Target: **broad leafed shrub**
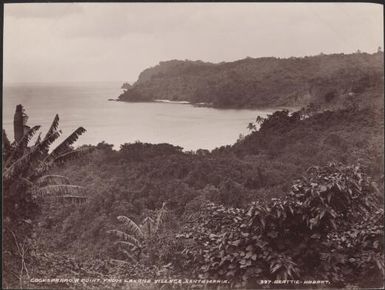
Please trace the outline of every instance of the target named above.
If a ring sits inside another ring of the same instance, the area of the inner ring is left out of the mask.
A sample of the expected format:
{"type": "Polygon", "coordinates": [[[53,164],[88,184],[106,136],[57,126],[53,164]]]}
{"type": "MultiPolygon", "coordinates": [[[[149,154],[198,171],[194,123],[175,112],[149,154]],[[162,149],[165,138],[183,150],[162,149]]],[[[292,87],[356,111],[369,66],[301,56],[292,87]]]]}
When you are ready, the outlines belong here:
{"type": "Polygon", "coordinates": [[[384,270],[383,247],[383,209],[379,207],[373,185],[370,178],[364,174],[358,166],[346,166],[339,164],[331,164],[325,167],[312,167],[302,179],[295,181],[290,192],[282,199],[273,199],[267,203],[255,202],[247,209],[227,208],[210,203],[199,213],[178,237],[187,241],[182,255],[186,260],[185,269],[194,268],[194,273],[203,278],[226,279],[232,280],[235,285],[254,287],[259,279],[305,279],[328,280],[335,285],[356,284],[363,286],[381,286],[384,270]]]}

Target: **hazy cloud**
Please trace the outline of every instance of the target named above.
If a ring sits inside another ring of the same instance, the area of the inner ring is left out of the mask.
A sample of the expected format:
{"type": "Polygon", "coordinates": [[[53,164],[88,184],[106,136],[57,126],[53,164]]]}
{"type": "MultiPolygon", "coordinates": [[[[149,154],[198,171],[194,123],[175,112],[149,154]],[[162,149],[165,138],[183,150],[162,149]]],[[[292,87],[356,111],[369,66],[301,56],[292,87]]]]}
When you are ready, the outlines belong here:
{"type": "Polygon", "coordinates": [[[80,13],[83,11],[81,6],[70,3],[59,3],[55,4],[39,3],[16,3],[12,4],[6,4],[5,7],[6,7],[5,12],[6,16],[18,18],[54,18],[63,17],[72,14],[76,13],[80,13]]]}
{"type": "Polygon", "coordinates": [[[189,59],[215,62],[230,61],[247,57],[275,56],[282,57],[313,55],[321,53],[351,53],[357,50],[373,52],[383,44],[382,13],[382,6],[368,3],[189,3],[76,3],[60,4],[54,3],[24,4],[5,4],[4,35],[4,77],[6,81],[94,81],[125,80],[134,81],[142,70],[161,61],[171,59],[189,59]]]}

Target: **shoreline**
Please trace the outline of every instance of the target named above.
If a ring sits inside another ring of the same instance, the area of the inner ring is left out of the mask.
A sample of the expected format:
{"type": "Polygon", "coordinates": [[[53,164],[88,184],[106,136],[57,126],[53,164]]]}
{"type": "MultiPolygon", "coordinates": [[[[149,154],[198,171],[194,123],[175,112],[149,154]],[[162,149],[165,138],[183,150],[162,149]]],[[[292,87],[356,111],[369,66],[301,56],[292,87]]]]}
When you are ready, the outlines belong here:
{"type": "Polygon", "coordinates": [[[195,103],[187,101],[174,101],[166,99],[159,99],[144,101],[146,100],[136,101],[129,101],[117,99],[108,99],[108,101],[112,101],[128,103],[153,103],[176,104],[180,104],[191,105],[194,107],[203,107],[216,109],[221,110],[251,110],[272,111],[289,110],[290,112],[294,112],[299,110],[304,106],[295,106],[297,107],[289,106],[283,106],[269,107],[265,106],[255,107],[256,106],[248,107],[217,107],[215,106],[211,103],[203,103],[205,102],[195,103]]]}
{"type": "Polygon", "coordinates": [[[156,99],[151,102],[154,102],[163,103],[178,104],[192,104],[191,102],[187,101],[174,101],[167,99],[156,99]]]}

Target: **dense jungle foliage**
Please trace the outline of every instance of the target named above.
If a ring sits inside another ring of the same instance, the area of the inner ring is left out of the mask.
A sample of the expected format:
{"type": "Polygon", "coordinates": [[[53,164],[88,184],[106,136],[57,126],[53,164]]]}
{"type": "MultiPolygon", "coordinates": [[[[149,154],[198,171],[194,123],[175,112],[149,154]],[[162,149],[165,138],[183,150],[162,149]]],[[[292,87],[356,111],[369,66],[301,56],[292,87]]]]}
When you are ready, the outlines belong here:
{"type": "MultiPolygon", "coordinates": [[[[343,77],[353,76],[342,91],[324,92],[327,102],[315,102],[298,111],[279,110],[264,119],[260,118],[249,124],[250,134],[243,136],[234,144],[211,150],[184,151],[181,147],[168,144],[126,143],[116,150],[106,142],[74,149],[73,144],[85,131],[81,126],[53,150],[50,145],[60,136],[58,115],[46,134],[32,141],[40,126],[28,127],[26,115],[21,105],[15,112],[15,140],[11,143],[3,130],[3,200],[4,206],[3,243],[3,288],[124,288],[127,284],[102,280],[117,277],[132,279],[199,279],[228,280],[222,287],[263,288],[314,287],[310,285],[261,285],[260,281],[287,280],[295,281],[325,280],[328,287],[383,287],[384,267],[383,245],[384,135],[383,82],[376,76],[360,79],[368,70],[345,70],[343,77]],[[85,284],[62,281],[47,283],[31,282],[32,277],[102,279],[85,284]]],[[[327,74],[332,66],[338,73],[340,64],[320,56],[310,59],[289,59],[286,69],[304,61],[319,61],[317,74],[327,74]]],[[[362,54],[345,57],[347,66],[351,57],[369,65],[377,56],[362,54]]],[[[161,283],[136,285],[145,288],[162,287],[161,283]]],[[[338,84],[319,79],[319,87],[338,84]]],[[[123,87],[128,91],[134,87],[127,84],[123,87]]],[[[246,60],[258,63],[267,60],[246,60]]]]}
{"type": "Polygon", "coordinates": [[[243,210],[209,204],[204,207],[204,214],[194,215],[194,221],[187,224],[185,232],[177,237],[194,240],[183,251],[186,269],[206,278],[231,279],[240,286],[258,288],[258,280],[265,279],[278,280],[299,279],[313,279],[330,281],[333,287],[344,287],[346,283],[363,287],[382,287],[381,277],[384,270],[383,253],[383,211],[378,205],[379,199],[371,185],[371,180],[357,167],[330,164],[324,167],[311,167],[303,178],[294,182],[290,191],[283,198],[258,201],[243,210]]]}
{"type": "Polygon", "coordinates": [[[73,149],[71,146],[86,129],[79,127],[56,147],[49,152],[51,145],[62,134],[58,128],[60,116],[56,115],[49,129],[43,138],[40,132],[32,147],[28,145],[41,126],[28,127],[27,123],[28,117],[22,105],[17,105],[14,117],[14,132],[15,140],[11,143],[5,131],[2,132],[2,185],[3,191],[2,202],[3,206],[2,211],[3,221],[2,225],[3,257],[2,263],[3,273],[3,287],[15,286],[15,280],[20,288],[24,287],[25,279],[30,277],[27,265],[31,262],[31,255],[34,245],[34,222],[41,212],[41,205],[44,201],[55,200],[58,196],[62,200],[86,200],[82,195],[83,187],[71,185],[66,177],[58,175],[49,175],[50,169],[82,154],[82,149],[73,149]]]}
{"type": "Polygon", "coordinates": [[[284,58],[267,57],[259,58],[247,58],[233,62],[209,63],[200,61],[176,60],[164,61],[153,67],[145,69],[140,75],[137,81],[131,86],[127,84],[123,85],[124,92],[119,96],[119,101],[150,101],[158,99],[168,99],[176,101],[189,101],[193,103],[203,103],[220,108],[228,108],[275,107],[279,106],[298,107],[306,106],[312,102],[331,107],[340,107],[347,97],[353,95],[356,101],[367,104],[382,101],[382,95],[373,94],[374,91],[383,89],[383,52],[371,54],[364,53],[346,54],[337,54],[284,58]]]}
{"type": "MultiPolygon", "coordinates": [[[[226,279],[231,287],[262,288],[258,281],[267,280],[326,280],[334,287],[378,287],[382,285],[384,267],[383,248],[383,109],[363,108],[354,107],[337,111],[317,111],[313,108],[291,114],[286,110],[276,112],[264,120],[259,119],[254,129],[234,145],[222,147],[212,151],[185,152],[179,147],[168,144],[147,144],[138,142],[121,146],[119,150],[114,150],[112,145],[102,142],[95,146],[80,147],[89,152],[50,170],[52,176],[66,176],[72,183],[86,188],[87,201],[81,204],[42,202],[40,206],[41,214],[33,219],[33,252],[28,265],[30,277],[49,274],[53,277],[101,278],[114,277],[157,279],[163,278],[226,279]]],[[[62,282],[46,287],[91,287],[62,282]]],[[[124,285],[99,282],[94,287],[124,287],[124,285]]],[[[30,287],[42,287],[46,284],[36,283],[30,287]]]]}

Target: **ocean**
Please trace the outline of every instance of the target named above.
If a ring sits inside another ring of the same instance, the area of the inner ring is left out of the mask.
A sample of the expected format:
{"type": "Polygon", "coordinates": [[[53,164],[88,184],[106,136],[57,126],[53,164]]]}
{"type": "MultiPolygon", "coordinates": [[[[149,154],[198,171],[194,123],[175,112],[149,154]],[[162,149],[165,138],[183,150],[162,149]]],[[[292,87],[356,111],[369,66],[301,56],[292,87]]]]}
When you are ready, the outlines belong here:
{"type": "Polygon", "coordinates": [[[75,145],[91,144],[95,145],[102,141],[113,144],[115,149],[119,149],[121,144],[138,141],[152,143],[168,143],[182,147],[186,150],[206,149],[210,150],[223,145],[230,145],[236,142],[240,135],[249,133],[247,126],[249,122],[253,122],[258,115],[264,117],[273,110],[219,109],[204,107],[195,107],[189,104],[182,104],[162,102],[146,103],[131,103],[111,101],[107,99],[116,99],[121,92],[121,82],[90,82],[88,83],[20,83],[4,84],[3,89],[3,126],[10,140],[13,140],[13,115],[17,104],[22,104],[29,118],[28,126],[41,125],[41,129],[44,135],[51,124],[55,114],[59,114],[60,120],[60,127],[63,132],[62,139],[67,136],[80,125],[88,131],[81,136],[75,145]]]}

